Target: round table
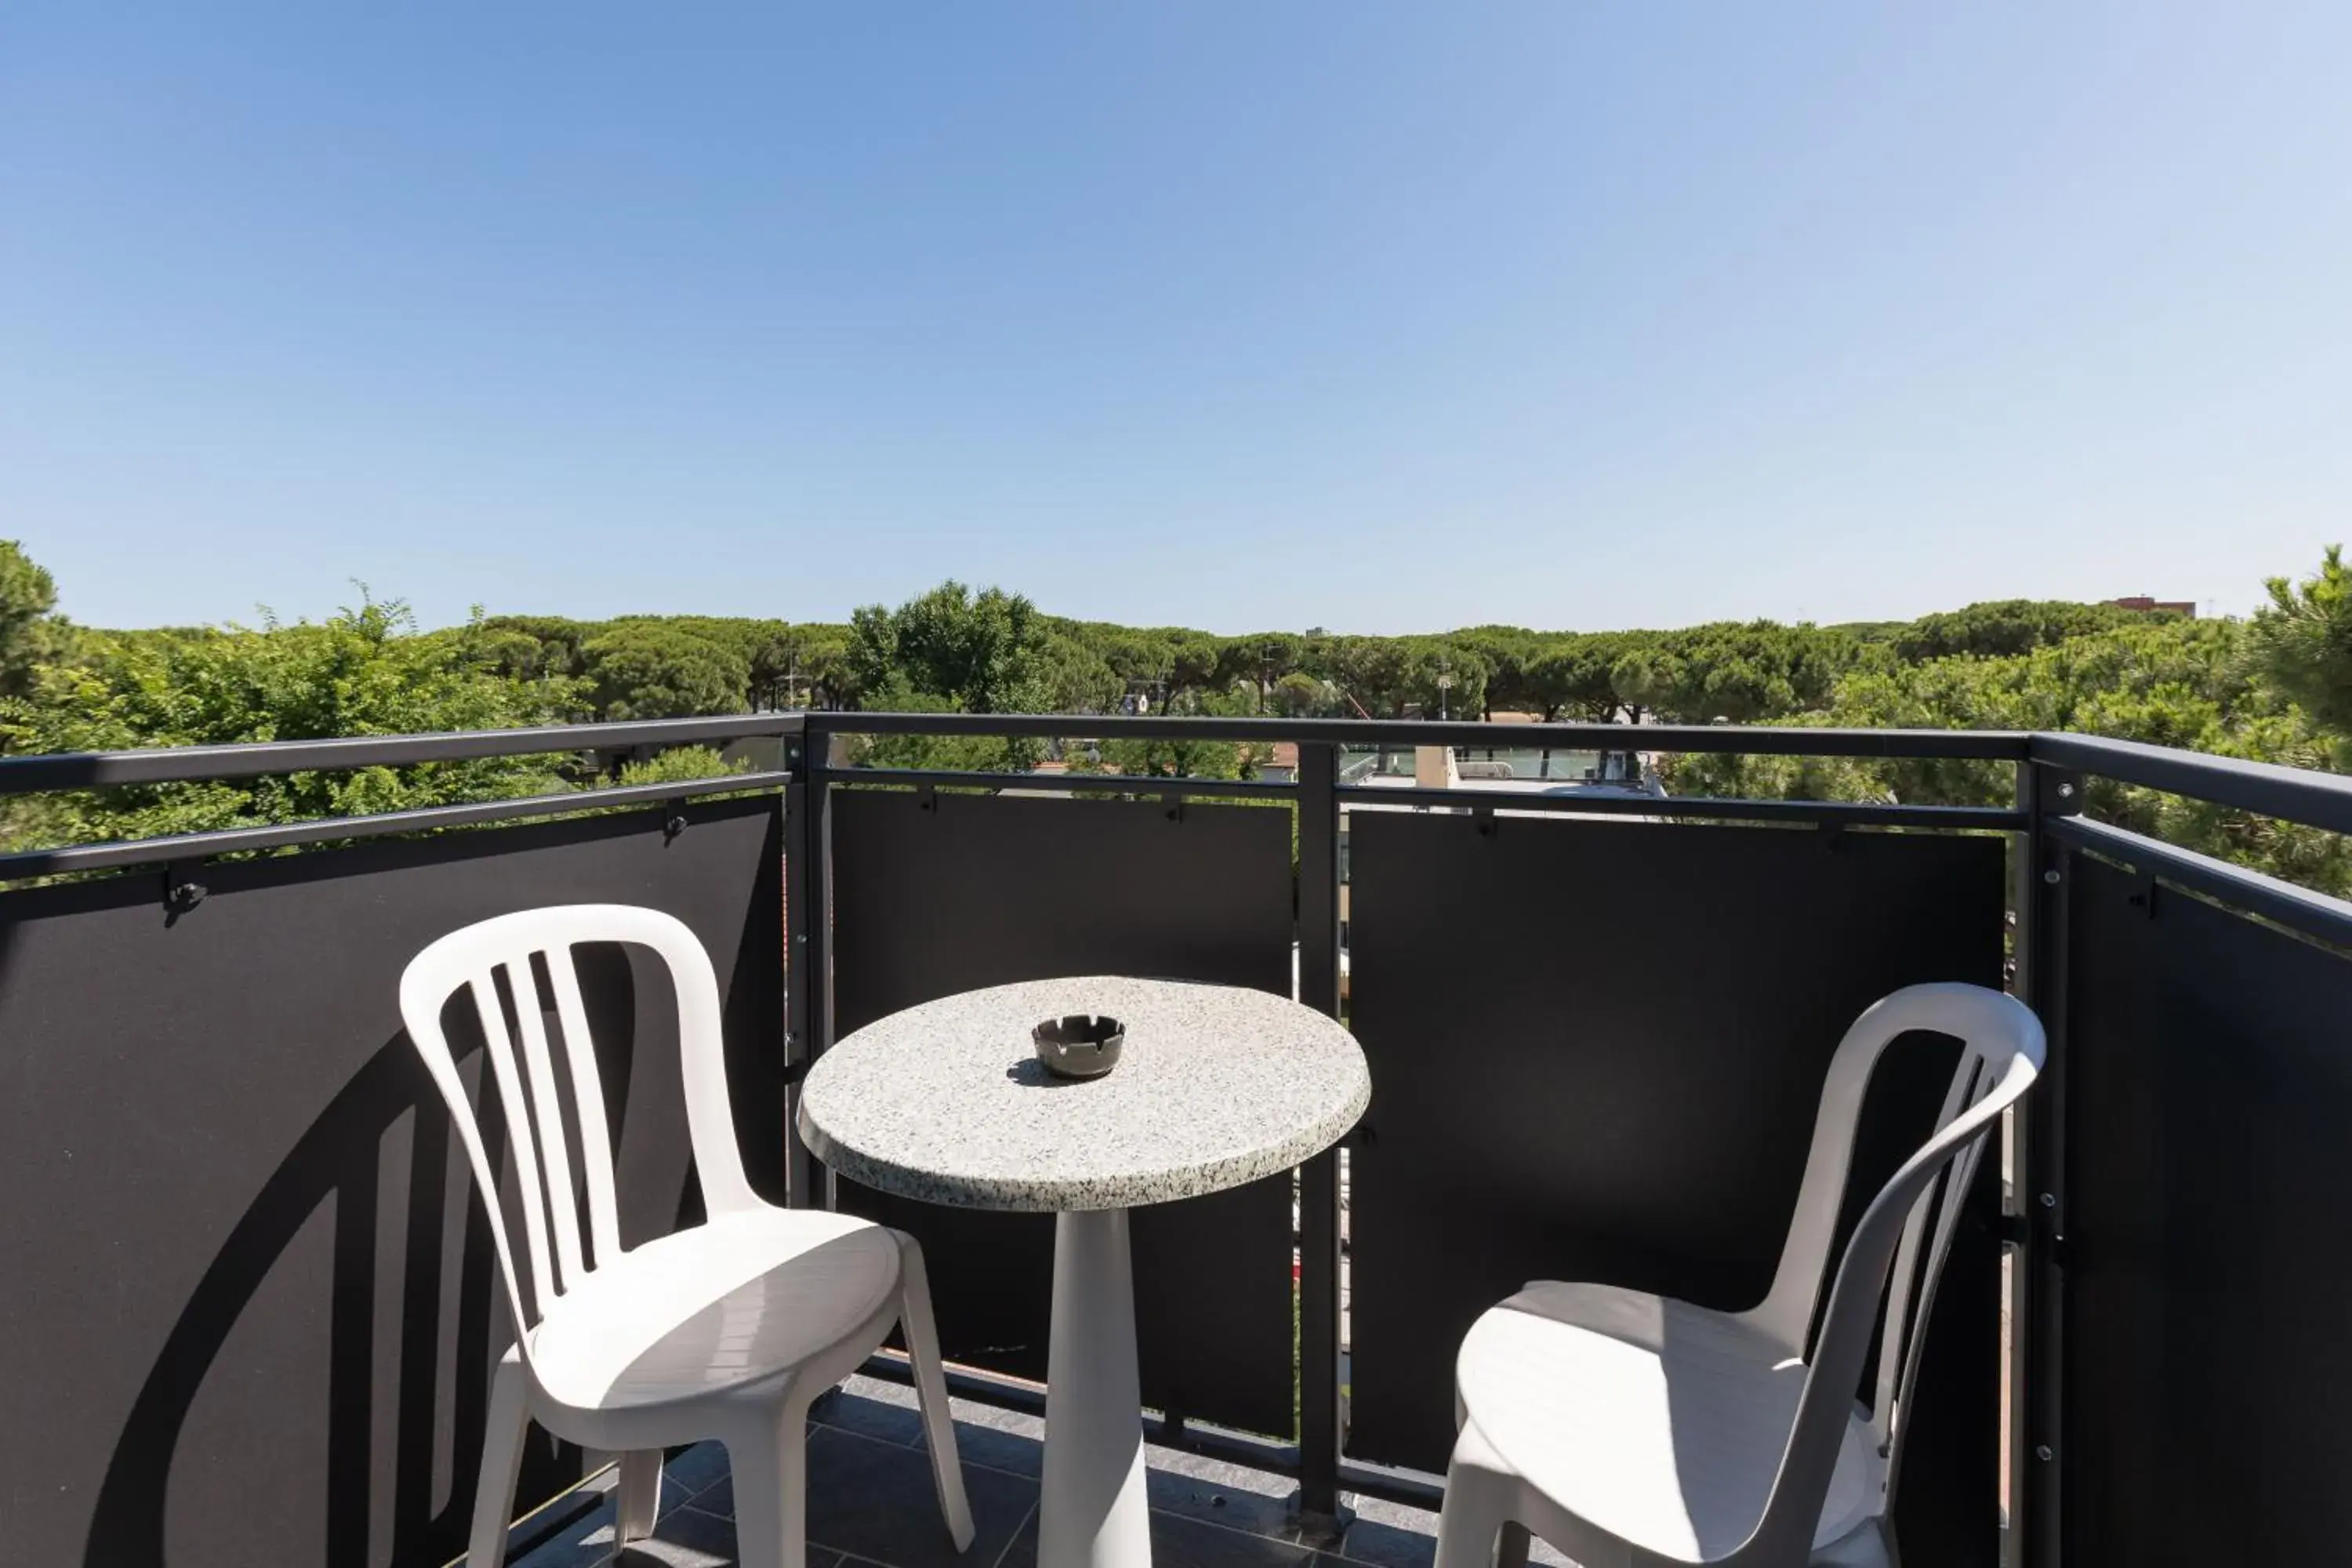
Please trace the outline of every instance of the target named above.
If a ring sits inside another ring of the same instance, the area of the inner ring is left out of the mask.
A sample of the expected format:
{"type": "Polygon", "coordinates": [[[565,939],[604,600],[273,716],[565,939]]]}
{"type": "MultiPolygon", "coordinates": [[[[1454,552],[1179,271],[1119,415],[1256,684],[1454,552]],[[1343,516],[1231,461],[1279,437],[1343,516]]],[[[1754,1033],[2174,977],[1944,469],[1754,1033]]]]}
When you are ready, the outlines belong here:
{"type": "Polygon", "coordinates": [[[1267,992],[1202,984],[1114,976],[1017,983],[940,999],[881,1019],[842,1038],[814,1063],[803,1085],[798,1126],[807,1147],[835,1172],[878,1190],[951,1206],[1057,1214],[1038,1556],[1041,1568],[1144,1568],[1150,1554],[1127,1209],[1226,1189],[1287,1170],[1333,1144],[1364,1112],[1371,1087],[1360,1047],[1333,1019],[1267,992]],[[1127,1027],[1121,1060],[1104,1079],[1059,1079],[1035,1061],[1029,1031],[1040,1020],[1081,1013],[1113,1016],[1127,1027]]]}

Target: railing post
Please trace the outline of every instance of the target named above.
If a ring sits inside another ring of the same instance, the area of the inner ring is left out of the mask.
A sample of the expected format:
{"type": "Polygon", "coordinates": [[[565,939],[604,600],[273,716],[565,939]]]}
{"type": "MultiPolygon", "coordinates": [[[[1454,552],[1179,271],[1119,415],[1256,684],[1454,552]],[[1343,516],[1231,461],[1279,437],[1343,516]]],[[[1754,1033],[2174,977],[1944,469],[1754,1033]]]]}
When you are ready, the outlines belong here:
{"type": "Polygon", "coordinates": [[[830,890],[825,761],[829,737],[813,717],[801,732],[786,738],[785,759],[791,780],[784,792],[788,1009],[786,1048],[787,1180],[790,1203],[797,1207],[828,1207],[826,1183],[797,1134],[800,1077],[830,1039],[831,1008],[829,992],[830,890]]]}
{"type": "Polygon", "coordinates": [[[2026,1243],[2014,1266],[2022,1283],[2022,1321],[2012,1317],[2011,1334],[2021,1337],[2021,1410],[2011,1429],[2021,1438],[2010,1458],[2016,1556],[2025,1568],[2058,1568],[2062,1555],[2061,1483],[2064,1460],[2063,1356],[2064,1189],[2064,1101],[2068,942],[2074,854],[2044,831],[2049,819],[2080,814],[2084,784],[2079,773],[2031,761],[2019,764],[2018,805],[2028,818],[2016,868],[2015,992],[2042,1019],[2047,1042],[2046,1068],[2023,1109],[2023,1137],[2012,1176],[2026,1243]]]}
{"type": "MultiPolygon", "coordinates": [[[[1340,1525],[1339,1479],[1342,1437],[1340,1404],[1341,1215],[1339,1152],[1328,1149],[1307,1162],[1300,1170],[1299,1395],[1300,1490],[1297,1504],[1303,1523],[1333,1534],[1340,1525]]],[[[1297,791],[1299,994],[1301,1004],[1337,1018],[1340,1011],[1339,747],[1333,743],[1301,742],[1298,749],[1297,791]]]]}

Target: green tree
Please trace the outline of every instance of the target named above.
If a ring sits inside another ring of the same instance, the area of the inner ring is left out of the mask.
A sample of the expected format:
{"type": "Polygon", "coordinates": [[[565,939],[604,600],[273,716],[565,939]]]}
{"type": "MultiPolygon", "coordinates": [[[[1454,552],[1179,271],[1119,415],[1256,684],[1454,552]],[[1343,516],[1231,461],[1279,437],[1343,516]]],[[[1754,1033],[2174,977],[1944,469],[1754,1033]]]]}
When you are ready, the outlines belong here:
{"type": "Polygon", "coordinates": [[[621,621],[582,644],[582,656],[590,685],[590,701],[596,718],[616,721],[737,712],[744,709],[751,682],[750,660],[739,647],[658,620],[621,621]]]}
{"type": "Polygon", "coordinates": [[[1403,638],[1404,659],[1400,677],[1400,712],[1410,709],[1425,717],[1467,718],[1484,713],[1488,666],[1475,649],[1444,637],[1403,638]]]}
{"type": "MultiPolygon", "coordinates": [[[[845,658],[860,706],[880,710],[1023,713],[1046,710],[1048,623],[1026,598],[993,587],[977,594],[952,580],[891,610],[874,605],[856,611],[850,627],[845,658]]],[[[1043,748],[1035,738],[874,737],[858,748],[858,759],[871,765],[1022,771],[1034,766],[1043,748]]]]}
{"type": "Polygon", "coordinates": [[[1255,712],[1267,712],[1276,683],[1298,670],[1305,646],[1304,639],[1293,633],[1267,632],[1226,639],[1220,647],[1214,679],[1228,689],[1240,685],[1255,695],[1255,712]]]}
{"type": "Polygon", "coordinates": [[[1130,689],[1164,699],[1176,663],[1173,644],[1160,633],[1088,622],[1076,628],[1073,635],[1102,657],[1122,685],[1122,696],[1130,689]]]}
{"type": "Polygon", "coordinates": [[[754,622],[745,647],[749,684],[747,707],[755,711],[781,711],[799,705],[803,686],[802,668],[803,641],[796,628],[780,620],[754,622]]]}
{"type": "Polygon", "coordinates": [[[481,618],[477,631],[478,651],[500,672],[526,680],[581,675],[584,668],[582,645],[600,629],[596,625],[557,616],[506,615],[481,618]]]}
{"type": "Polygon", "coordinates": [[[1614,676],[1618,660],[1623,657],[1622,639],[1611,634],[1578,634],[1553,639],[1524,661],[1523,681],[1527,702],[1548,723],[1566,718],[1592,722],[1610,722],[1622,706],[1614,676]]]}
{"type": "Polygon", "coordinates": [[[696,781],[749,771],[747,763],[729,763],[717,749],[705,746],[677,746],[666,749],[646,759],[625,762],[614,783],[621,787],[696,781]]]}
{"type": "Polygon", "coordinates": [[[1891,642],[1897,658],[1907,664],[1952,656],[2010,657],[2074,637],[2117,629],[2162,616],[2105,604],[2020,600],[1975,603],[1959,610],[1927,616],[1896,631],[1891,642]]]}
{"type": "MultiPolygon", "coordinates": [[[[8,703],[0,722],[9,750],[48,752],[257,742],[352,736],[507,728],[562,721],[577,699],[569,680],[520,680],[491,668],[481,622],[443,634],[419,634],[404,605],[369,601],[324,621],[171,634],[91,634],[77,659],[41,668],[30,697],[8,703]]],[[[9,824],[19,847],[132,837],[370,813],[524,795],[567,787],[558,757],[515,757],[285,775],[249,780],[62,792],[29,802],[9,824]]]]}
{"type": "Polygon", "coordinates": [[[2338,737],[2352,737],[2352,569],[2346,566],[2341,544],[2327,546],[2316,574],[2296,582],[2283,576],[2267,579],[2268,604],[2257,610],[2248,629],[2248,648],[2260,671],[2279,692],[2338,737]]]}
{"type": "Polygon", "coordinates": [[[37,668],[57,653],[59,626],[52,616],[57,593],[51,574],[29,558],[16,541],[0,540],[0,698],[22,697],[31,687],[37,668]]]}
{"type": "Polygon", "coordinates": [[[1622,634],[1611,678],[1620,704],[1636,722],[1647,712],[1676,723],[1760,722],[1822,705],[1837,679],[1856,662],[1862,646],[1849,634],[1838,630],[1760,620],[1748,623],[1712,623],[1672,632],[1622,634]]]}
{"type": "Polygon", "coordinates": [[[1542,707],[1535,690],[1530,666],[1550,647],[1549,640],[1521,627],[1483,626],[1454,633],[1452,641],[1475,652],[1486,666],[1486,673],[1480,716],[1490,721],[1495,711],[1537,711],[1542,707]]]}
{"type": "Polygon", "coordinates": [[[1634,634],[1621,640],[1610,670],[1610,684],[1629,721],[1639,724],[1651,710],[1671,711],[1677,703],[1677,694],[1685,690],[1687,675],[1679,654],[1656,634],[1634,634]]]}
{"type": "MultiPolygon", "coordinates": [[[[848,765],[859,767],[993,772],[1024,772],[1034,768],[1044,748],[1035,739],[1024,737],[966,736],[898,733],[847,737],[848,765]]],[[[949,700],[906,688],[903,683],[885,692],[875,711],[947,713],[959,710],[949,700]]]]}
{"type": "Polygon", "coordinates": [[[945,699],[962,710],[977,713],[1035,712],[1043,707],[1040,676],[1046,628],[1029,599],[993,587],[977,594],[952,580],[889,611],[877,605],[860,608],[852,618],[848,658],[866,693],[903,689],[945,699]]]}
{"type": "MultiPolygon", "coordinates": [[[[1102,746],[1103,764],[1114,773],[1132,776],[1234,779],[1251,777],[1271,759],[1271,747],[1251,742],[1184,739],[1166,740],[1115,739],[1102,746]]],[[[1170,711],[1179,716],[1245,717],[1255,714],[1255,700],[1244,693],[1187,693],[1171,701],[1170,711]]],[[[1074,771],[1087,771],[1087,764],[1074,764],[1074,771]]]]}
{"type": "Polygon", "coordinates": [[[1177,630],[1160,634],[1167,638],[1170,663],[1168,679],[1171,696],[1223,690],[1228,683],[1219,677],[1222,649],[1220,640],[1204,633],[1177,630]]]}
{"type": "Polygon", "coordinates": [[[1086,642],[1057,629],[1047,634],[1040,658],[1040,681],[1045,695],[1045,706],[1055,712],[1097,714],[1115,710],[1125,692],[1125,683],[1103,655],[1086,642]]]}
{"type": "MultiPolygon", "coordinates": [[[[1913,665],[1859,665],[1836,684],[1824,708],[1775,721],[1867,728],[1970,728],[2069,731],[2300,766],[2324,765],[2333,739],[2261,680],[2245,653],[2242,623],[2144,618],[2109,631],[2042,645],[2022,654],[1989,658],[1952,657],[1913,665]]],[[[1665,759],[1661,771],[1674,793],[1948,805],[2006,805],[2013,784],[2011,763],[1945,759],[1845,759],[1685,755],[1665,759]]],[[[2084,808],[2103,821],[2331,891],[2352,891],[2352,839],[2106,780],[2092,780],[2084,808]]]]}
{"type": "Polygon", "coordinates": [[[1296,670],[1282,677],[1276,682],[1269,700],[1274,711],[1282,716],[1293,718],[1332,715],[1337,712],[1339,694],[1328,683],[1302,670],[1296,670]]]}
{"type": "Polygon", "coordinates": [[[1412,694],[1410,652],[1403,639],[1357,636],[1338,638],[1330,645],[1328,676],[1349,699],[1350,705],[1367,716],[1403,717],[1412,694]]]}

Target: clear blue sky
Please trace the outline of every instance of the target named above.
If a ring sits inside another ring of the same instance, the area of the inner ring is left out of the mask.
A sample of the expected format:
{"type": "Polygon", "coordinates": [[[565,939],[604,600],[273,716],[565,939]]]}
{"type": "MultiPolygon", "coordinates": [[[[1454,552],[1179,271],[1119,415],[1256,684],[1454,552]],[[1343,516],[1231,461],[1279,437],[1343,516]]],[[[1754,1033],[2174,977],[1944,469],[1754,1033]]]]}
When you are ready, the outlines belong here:
{"type": "Polygon", "coordinates": [[[91,5],[16,0],[0,11],[0,527],[57,572],[69,614],[105,626],[325,613],[360,579],[440,623],[467,611],[690,611],[826,618],[954,576],[1017,588],[1055,612],[1147,623],[1403,631],[1497,620],[1556,627],[1906,616],[1986,596],[2159,594],[2237,608],[2352,530],[2352,5],[91,5]]]}

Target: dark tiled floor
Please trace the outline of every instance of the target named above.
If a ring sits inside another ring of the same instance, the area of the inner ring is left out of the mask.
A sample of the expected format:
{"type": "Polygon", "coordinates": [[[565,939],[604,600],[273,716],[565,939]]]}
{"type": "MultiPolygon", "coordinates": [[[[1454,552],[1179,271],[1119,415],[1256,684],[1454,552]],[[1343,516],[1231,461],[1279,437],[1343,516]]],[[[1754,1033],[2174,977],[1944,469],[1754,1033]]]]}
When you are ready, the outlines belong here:
{"type": "MultiPolygon", "coordinates": [[[[958,1440],[977,1532],[969,1554],[956,1555],[940,1518],[910,1392],[893,1384],[857,1378],[819,1406],[808,1450],[811,1507],[809,1568],[1032,1568],[1043,1424],[1030,1417],[957,1400],[958,1440]]],[[[1295,1541],[1286,1505],[1293,1484],[1278,1477],[1155,1447],[1148,1449],[1154,1568],[1429,1568],[1433,1553],[1433,1515],[1367,1500],[1350,1500],[1358,1516],[1336,1545],[1319,1550],[1295,1541]]],[[[662,1514],[655,1537],[614,1554],[609,1473],[591,1485],[604,1496],[598,1507],[517,1560],[514,1568],[724,1568],[734,1563],[733,1499],[723,1448],[706,1443],[673,1458],[666,1468],[662,1514]]]]}

